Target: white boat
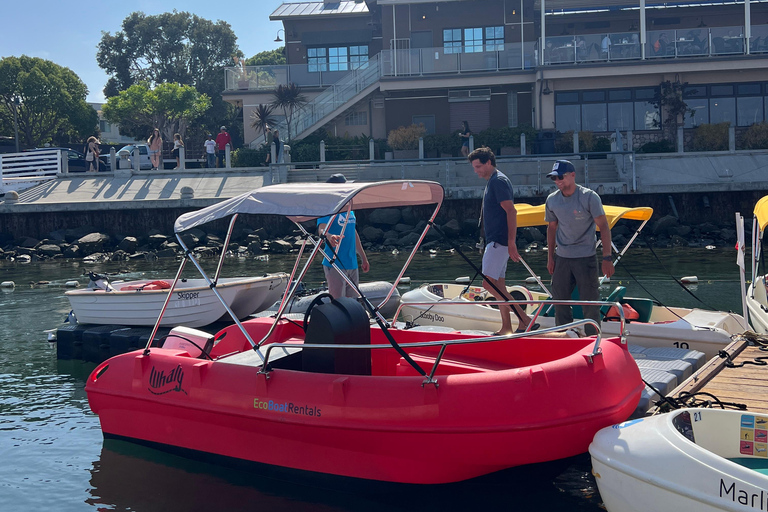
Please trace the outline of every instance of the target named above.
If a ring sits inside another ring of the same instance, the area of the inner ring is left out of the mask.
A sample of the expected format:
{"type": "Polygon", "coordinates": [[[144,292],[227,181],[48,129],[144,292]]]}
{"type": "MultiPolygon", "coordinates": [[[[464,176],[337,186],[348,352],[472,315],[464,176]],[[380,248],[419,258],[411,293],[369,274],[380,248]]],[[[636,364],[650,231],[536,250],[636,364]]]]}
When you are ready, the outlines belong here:
{"type": "MultiPolygon", "coordinates": [[[[65,292],[78,323],[89,324],[114,324],[130,326],[155,326],[174,280],[142,280],[108,283],[104,280],[92,278],[89,288],[65,292]]],[[[160,325],[198,327],[207,325],[230,316],[225,307],[204,279],[179,279],[173,290],[160,325]]],[[[281,297],[288,283],[288,275],[283,272],[255,277],[218,278],[215,288],[239,320],[263,310],[281,297]]]]}
{"type": "Polygon", "coordinates": [[[765,229],[768,224],[768,195],[758,201],[754,209],[754,216],[752,230],[752,279],[746,293],[746,303],[749,321],[755,332],[762,334],[768,334],[768,296],[766,288],[766,280],[765,269],[760,267],[760,262],[762,251],[762,240],[765,229]]]}
{"type": "MultiPolygon", "coordinates": [[[[708,359],[713,357],[731,341],[731,336],[742,332],[747,328],[746,319],[735,313],[658,305],[650,299],[624,297],[625,288],[619,285],[605,301],[629,304],[638,314],[638,318],[627,325],[626,332],[628,343],[644,347],[672,347],[696,350],[704,353],[708,359]]],[[[496,308],[478,301],[495,300],[481,287],[465,287],[458,284],[428,284],[403,294],[401,298],[402,308],[398,318],[411,324],[448,326],[461,330],[473,330],[498,331],[501,325],[499,312],[496,308]]],[[[643,222],[635,234],[617,256],[617,262],[626,252],[652,214],[652,208],[628,208],[605,206],[606,215],[612,228],[621,218],[643,222]]],[[[519,227],[544,225],[544,206],[517,205],[519,227]]],[[[547,294],[530,290],[522,286],[510,286],[507,290],[519,292],[516,299],[533,301],[547,299],[547,294]]],[[[611,336],[619,335],[620,321],[603,321],[601,330],[611,336]]],[[[535,316],[535,322],[546,328],[554,325],[553,311],[535,316]]],[[[526,307],[529,316],[534,317],[537,308],[529,303],[526,307]]],[[[602,307],[602,313],[606,314],[611,306],[602,307]]],[[[513,328],[518,320],[512,314],[513,328]]],[[[579,317],[579,309],[575,309],[574,317],[579,317]]]]}
{"type": "MultiPolygon", "coordinates": [[[[380,313],[386,318],[391,318],[396,311],[400,303],[400,294],[396,287],[393,291],[392,284],[385,281],[376,281],[372,282],[365,282],[359,283],[360,290],[363,294],[372,304],[377,305],[383,300],[387,299],[379,308],[380,313]],[[391,290],[393,293],[389,296],[391,290]]],[[[315,290],[305,295],[296,295],[291,298],[286,306],[284,313],[289,314],[303,314],[317,297],[324,293],[327,293],[327,288],[323,288],[319,290],[315,290]]],[[[268,308],[263,313],[277,313],[282,302],[278,300],[268,308]]]]}
{"type": "Polygon", "coordinates": [[[705,512],[716,511],[768,511],[768,415],[721,409],[682,409],[670,413],[626,422],[599,430],[589,448],[595,477],[604,505],[609,512],[687,511],[705,512]]]}

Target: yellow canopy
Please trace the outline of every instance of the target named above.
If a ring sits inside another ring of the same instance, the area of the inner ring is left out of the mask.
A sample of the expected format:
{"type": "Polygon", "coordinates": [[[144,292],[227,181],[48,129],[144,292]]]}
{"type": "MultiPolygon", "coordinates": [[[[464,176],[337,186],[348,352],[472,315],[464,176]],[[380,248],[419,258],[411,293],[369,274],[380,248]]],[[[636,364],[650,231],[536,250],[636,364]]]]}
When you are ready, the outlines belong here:
{"type": "Polygon", "coordinates": [[[761,233],[765,229],[768,224],[768,196],[765,196],[758,201],[754,209],[754,216],[758,223],[760,228],[761,233]]]}
{"type": "MultiPolygon", "coordinates": [[[[632,208],[604,205],[604,209],[611,229],[621,218],[632,220],[645,221],[651,218],[653,213],[653,209],[649,207],[638,207],[632,208]]],[[[518,227],[526,227],[546,225],[545,219],[545,205],[533,206],[521,203],[515,204],[517,212],[517,221],[518,227]]],[[[768,203],[765,204],[765,215],[768,220],[768,203]]]]}

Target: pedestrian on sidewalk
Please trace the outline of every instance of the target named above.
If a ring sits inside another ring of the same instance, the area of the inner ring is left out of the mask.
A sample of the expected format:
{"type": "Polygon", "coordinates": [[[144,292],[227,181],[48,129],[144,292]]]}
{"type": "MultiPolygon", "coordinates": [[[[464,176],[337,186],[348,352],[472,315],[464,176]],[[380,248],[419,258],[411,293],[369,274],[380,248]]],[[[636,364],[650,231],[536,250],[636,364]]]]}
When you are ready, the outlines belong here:
{"type": "Polygon", "coordinates": [[[158,128],[154,128],[152,133],[148,139],[149,150],[150,158],[153,170],[158,170],[162,159],[162,143],[163,141],[158,128]]]}
{"type": "Polygon", "coordinates": [[[225,154],[226,156],[226,145],[230,143],[230,150],[231,148],[231,136],[227,131],[225,126],[220,126],[220,133],[217,135],[216,142],[218,149],[218,167],[225,167],[226,163],[225,154]]]}
{"type": "Polygon", "coordinates": [[[174,147],[171,154],[175,157],[176,161],[176,165],[175,169],[180,169],[181,165],[180,164],[180,148],[184,147],[184,144],[179,133],[174,133],[174,147]]]}
{"type": "Polygon", "coordinates": [[[204,143],[206,153],[207,161],[207,168],[216,168],[216,147],[217,149],[216,141],[213,140],[212,134],[208,134],[207,139],[204,143]]]}

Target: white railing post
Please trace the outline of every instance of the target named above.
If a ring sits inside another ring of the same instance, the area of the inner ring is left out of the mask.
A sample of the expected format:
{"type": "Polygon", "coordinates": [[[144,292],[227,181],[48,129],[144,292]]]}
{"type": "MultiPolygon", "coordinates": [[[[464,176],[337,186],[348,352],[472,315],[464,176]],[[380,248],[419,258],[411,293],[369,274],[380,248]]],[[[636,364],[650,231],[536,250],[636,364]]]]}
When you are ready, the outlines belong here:
{"type": "Polygon", "coordinates": [[[469,150],[470,152],[474,151],[474,139],[473,135],[470,135],[469,140],[469,150]]]}
{"type": "Polygon", "coordinates": [[[141,167],[140,155],[140,151],[138,147],[135,147],[133,153],[133,166],[135,171],[140,171],[141,167]]]}
{"type": "Polygon", "coordinates": [[[526,138],[525,133],[521,133],[520,136],[520,155],[526,155],[526,138]]]}
{"type": "MultiPolygon", "coordinates": [[[[59,157],[58,161],[57,170],[63,174],[68,174],[68,158],[65,158],[64,151],[60,150],[59,153],[59,157]]],[[[98,166],[98,161],[97,164],[98,166]]]]}
{"type": "Polygon", "coordinates": [[[325,151],[326,149],[324,140],[320,140],[320,162],[325,162],[326,160],[326,155],[325,151]]]}
{"type": "Polygon", "coordinates": [[[228,142],[225,147],[225,168],[231,168],[231,146],[228,142]]]}
{"type": "Polygon", "coordinates": [[[114,172],[117,168],[116,151],[114,147],[110,148],[109,158],[110,166],[110,170],[114,172]]]}
{"type": "Polygon", "coordinates": [[[369,160],[374,162],[375,158],[375,148],[374,141],[371,137],[371,139],[369,139],[369,160]]]}
{"type": "Polygon", "coordinates": [[[182,145],[179,149],[179,169],[184,170],[185,170],[185,149],[182,145]]]}
{"type": "Polygon", "coordinates": [[[418,148],[419,159],[422,160],[424,159],[424,144],[423,137],[419,137],[419,141],[418,148]]]}

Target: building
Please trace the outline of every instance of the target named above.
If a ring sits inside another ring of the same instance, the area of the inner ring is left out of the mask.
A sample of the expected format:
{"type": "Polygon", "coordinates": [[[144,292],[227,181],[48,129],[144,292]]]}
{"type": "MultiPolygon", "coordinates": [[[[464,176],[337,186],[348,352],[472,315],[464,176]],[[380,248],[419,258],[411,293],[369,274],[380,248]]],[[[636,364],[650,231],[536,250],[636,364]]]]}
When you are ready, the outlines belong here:
{"type": "Polygon", "coordinates": [[[684,119],[686,129],[702,124],[729,122],[738,129],[766,120],[768,105],[768,0],[646,2],[642,0],[353,0],[283,3],[269,17],[283,22],[287,65],[225,70],[225,100],[244,106],[245,141],[260,141],[248,117],[257,104],[270,102],[276,84],[294,82],[312,99],[292,120],[291,133],[294,138],[304,137],[321,127],[334,134],[384,138],[392,128],[422,122],[429,133],[448,134],[458,130],[465,119],[475,133],[487,128],[527,126],[550,131],[632,132],[635,147],[644,142],[658,140],[665,115],[651,102],[663,81],[678,85],[692,113],[684,119]]]}
{"type": "Polygon", "coordinates": [[[102,114],[102,109],[103,103],[88,103],[98,114],[100,139],[101,143],[118,145],[123,144],[131,144],[137,142],[137,140],[129,136],[121,135],[119,132],[119,126],[108,122],[104,118],[102,114]]]}

